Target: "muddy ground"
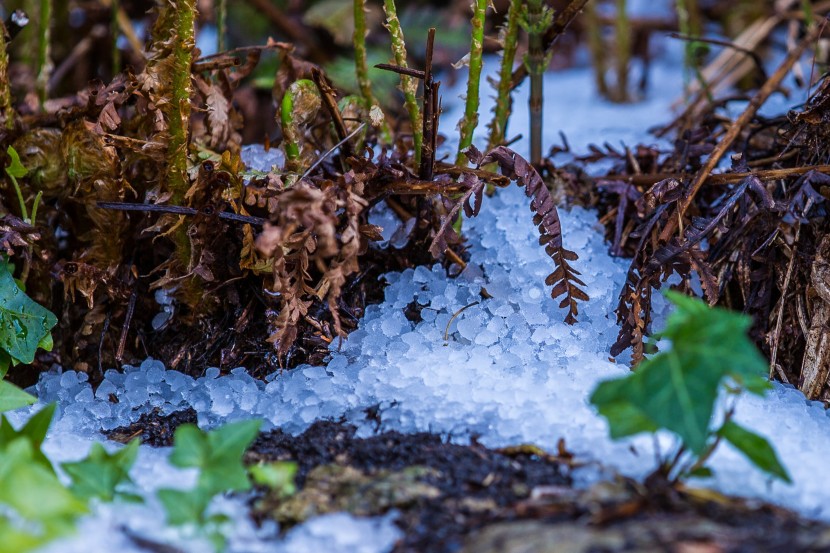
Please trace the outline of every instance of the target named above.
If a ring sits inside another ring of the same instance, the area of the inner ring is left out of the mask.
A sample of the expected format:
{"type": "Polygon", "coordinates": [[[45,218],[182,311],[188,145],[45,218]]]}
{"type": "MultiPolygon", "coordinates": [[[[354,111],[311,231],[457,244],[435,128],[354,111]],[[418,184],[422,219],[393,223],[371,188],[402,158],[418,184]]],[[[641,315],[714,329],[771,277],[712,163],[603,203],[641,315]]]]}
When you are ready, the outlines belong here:
{"type": "MultiPolygon", "coordinates": [[[[276,519],[284,531],[315,515],[344,510],[358,516],[376,516],[395,510],[403,537],[394,548],[394,553],[463,553],[530,552],[538,553],[639,552],[713,553],[730,552],[830,552],[830,526],[765,503],[726,497],[707,490],[671,489],[652,484],[651,488],[621,477],[583,489],[574,488],[572,476],[581,464],[562,447],[556,457],[529,446],[493,450],[474,442],[464,445],[450,443],[442,436],[428,433],[406,434],[388,431],[364,438],[356,437],[356,428],[344,422],[318,422],[296,437],[277,429],[260,435],[246,455],[246,462],[294,461],[298,464],[297,493],[286,499],[259,488],[251,503],[256,520],[276,519]]],[[[170,446],[177,425],[195,421],[195,412],[188,410],[167,416],[145,415],[135,424],[109,432],[110,438],[123,442],[139,435],[143,442],[157,447],[170,446]]]]}

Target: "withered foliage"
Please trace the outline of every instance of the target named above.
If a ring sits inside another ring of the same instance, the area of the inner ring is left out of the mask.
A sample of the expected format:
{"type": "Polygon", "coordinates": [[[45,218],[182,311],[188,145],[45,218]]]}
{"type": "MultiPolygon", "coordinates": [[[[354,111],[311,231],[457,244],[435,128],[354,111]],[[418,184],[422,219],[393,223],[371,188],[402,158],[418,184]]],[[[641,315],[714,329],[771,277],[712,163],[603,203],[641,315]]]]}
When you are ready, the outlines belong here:
{"type": "MultiPolygon", "coordinates": [[[[530,207],[534,214],[533,221],[538,227],[540,235],[539,242],[554,262],[555,270],[546,278],[545,283],[553,287],[551,295],[553,299],[563,296],[558,308],[568,308],[568,313],[564,320],[569,324],[575,324],[578,312],[577,301],[588,301],[588,295],[578,287],[586,285],[577,276],[581,274],[567,262],[579,259],[576,253],[564,247],[561,226],[558,211],[548,188],[535,168],[526,160],[507,147],[500,146],[483,155],[473,147],[468,155],[473,163],[479,166],[496,163],[503,174],[517,183],[531,200],[530,207]]],[[[481,204],[482,190],[479,186],[476,193],[475,214],[481,204]]],[[[469,208],[465,202],[465,212],[469,208]]],[[[471,208],[468,216],[474,212],[471,208]]]]}
{"type": "MultiPolygon", "coordinates": [[[[181,370],[199,370],[209,364],[230,367],[248,364],[256,374],[324,359],[332,343],[354,329],[367,304],[382,300],[381,274],[437,260],[460,271],[470,261],[456,227],[460,216],[473,217],[480,212],[486,185],[505,187],[513,181],[526,190],[543,245],[554,264],[547,281],[571,325],[576,321],[577,303],[588,299],[572,263],[577,255],[564,247],[558,211],[537,170],[505,146],[484,154],[472,148],[468,155],[476,168],[437,163],[427,155],[427,167],[415,166],[410,137],[402,131],[381,146],[381,124],[360,101],[340,94],[319,66],[299,56],[292,45],[270,40],[265,44],[192,60],[189,109],[176,109],[174,103],[182,48],[172,21],[172,4],[159,3],[146,63],[56,102],[51,110],[18,119],[15,129],[0,136],[2,150],[12,144],[30,173],[20,181],[28,203],[41,192],[43,201],[34,227],[12,215],[17,199],[9,185],[2,190],[0,232],[5,253],[24,263],[33,298],[60,314],[53,360],[100,377],[103,368],[152,355],[181,370]],[[247,171],[239,156],[246,124],[241,85],[267,51],[276,51],[279,61],[271,97],[276,106],[296,80],[312,78],[326,109],[311,110],[295,120],[290,133],[301,154],[292,164],[265,173],[247,171]],[[368,223],[369,209],[384,201],[402,221],[396,247],[377,248],[383,230],[368,223]],[[187,163],[184,187],[173,163],[178,120],[187,113],[187,163]],[[502,175],[486,170],[495,165],[502,175]]],[[[435,114],[426,139],[435,147],[440,101],[432,98],[435,114]]]]}
{"type": "Polygon", "coordinates": [[[822,244],[827,243],[827,199],[830,195],[828,124],[830,120],[830,86],[825,75],[808,102],[783,118],[744,117],[745,126],[734,130],[737,123],[719,115],[722,104],[714,102],[696,119],[682,121],[673,151],[662,153],[643,146],[626,153],[595,148],[594,157],[618,160],[610,175],[597,181],[613,254],[633,257],[616,311],[621,330],[611,352],[615,356],[630,347],[635,363],[643,358],[645,338],[650,330],[654,293],[674,274],[681,278],[673,285],[705,298],[710,304],[719,304],[754,316],[753,337],[770,359],[770,375],[797,385],[811,398],[830,399],[827,386],[830,346],[824,263],[822,244]],[[717,148],[717,139],[739,130],[731,144],[732,169],[720,174],[711,174],[702,161],[717,148]]]}

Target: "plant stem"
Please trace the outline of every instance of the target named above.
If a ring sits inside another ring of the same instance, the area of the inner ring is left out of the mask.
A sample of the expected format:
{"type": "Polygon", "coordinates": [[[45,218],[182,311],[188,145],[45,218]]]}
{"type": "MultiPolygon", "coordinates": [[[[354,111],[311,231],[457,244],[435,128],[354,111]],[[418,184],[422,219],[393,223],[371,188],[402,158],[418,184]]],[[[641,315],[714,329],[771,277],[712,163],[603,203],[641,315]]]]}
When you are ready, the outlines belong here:
{"type": "MultiPolygon", "coordinates": [[[[365,0],[354,0],[353,4],[354,26],[353,43],[355,54],[355,71],[364,109],[368,112],[375,108],[380,109],[379,103],[373,94],[371,83],[368,73],[368,66],[366,44],[366,37],[368,33],[365,17],[366,11],[365,0]]],[[[390,131],[385,119],[381,125],[381,141],[388,144],[392,142],[390,131]]]]}
{"type": "Polygon", "coordinates": [[[435,28],[429,28],[428,33],[425,58],[424,80],[423,131],[424,142],[423,152],[419,169],[419,179],[432,182],[434,174],[434,161],[437,142],[437,129],[440,113],[437,96],[439,84],[434,81],[432,69],[434,48],[435,28]]]}
{"type": "Polygon", "coordinates": [[[507,124],[512,107],[511,88],[513,67],[518,44],[519,21],[521,12],[521,0],[511,0],[506,17],[506,24],[499,33],[503,41],[502,55],[500,64],[499,81],[496,88],[497,94],[493,118],[489,126],[490,132],[488,143],[488,150],[504,143],[507,124]]]}
{"type": "Polygon", "coordinates": [[[216,16],[217,38],[217,52],[224,52],[226,48],[227,20],[227,0],[216,0],[215,8],[216,10],[215,18],[216,16]]]}
{"type": "MultiPolygon", "coordinates": [[[[415,165],[420,164],[423,137],[421,125],[421,116],[416,97],[417,87],[416,79],[400,73],[401,89],[404,94],[406,109],[409,115],[412,130],[415,153],[415,165]]],[[[394,0],[384,0],[384,9],[387,19],[385,26],[390,32],[393,53],[396,65],[404,68],[408,67],[405,41],[402,29],[398,18],[394,0]]]]}
{"type": "Polygon", "coordinates": [[[589,1],[585,9],[585,16],[588,39],[588,46],[591,56],[591,64],[593,68],[597,90],[602,97],[606,98],[610,98],[610,92],[608,88],[606,77],[607,66],[606,59],[606,48],[602,36],[602,26],[598,17],[595,4],[589,1]]]}
{"type": "Polygon", "coordinates": [[[9,60],[7,48],[7,32],[4,24],[0,23],[0,116],[6,129],[11,130],[14,128],[14,111],[12,106],[10,82],[8,76],[8,64],[9,60]]]}
{"type": "Polygon", "coordinates": [[[191,109],[190,98],[192,90],[191,75],[192,52],[195,45],[194,30],[196,9],[194,0],[175,0],[173,19],[174,28],[170,30],[173,41],[172,91],[171,104],[168,112],[170,137],[168,145],[168,185],[173,195],[171,199],[175,205],[184,205],[185,194],[190,186],[187,172],[188,158],[188,127],[191,109]]]}
{"type": "Polygon", "coordinates": [[[36,64],[36,87],[41,111],[45,103],[48,92],[48,84],[52,69],[52,64],[50,58],[50,30],[52,15],[52,0],[40,0],[39,9],[39,15],[40,19],[38,33],[38,54],[36,64]]]}
{"type": "Polygon", "coordinates": [[[353,44],[355,53],[355,69],[358,86],[366,109],[370,109],[373,105],[377,103],[372,91],[371,82],[368,75],[368,65],[365,39],[368,33],[366,26],[365,13],[366,13],[365,0],[354,0],[353,4],[354,24],[353,44]]]}
{"type": "Polygon", "coordinates": [[[628,88],[628,73],[631,50],[631,45],[630,24],[627,12],[627,0],[616,0],[615,34],[616,38],[616,91],[613,100],[619,102],[627,102],[629,99],[628,88]]]}
{"type": "Polygon", "coordinates": [[[465,109],[465,114],[459,124],[460,136],[456,164],[461,165],[467,164],[463,151],[472,144],[474,132],[478,124],[478,116],[480,81],[483,62],[482,60],[485,14],[488,4],[488,0],[475,0],[473,6],[471,41],[469,60],[469,68],[465,109]]]}
{"type": "Polygon", "coordinates": [[[321,99],[317,89],[315,83],[307,79],[300,79],[291,84],[285,93],[281,102],[280,118],[283,134],[283,145],[286,156],[286,169],[290,171],[299,171],[301,164],[301,149],[299,143],[300,134],[299,124],[304,121],[309,120],[315,115],[321,104],[321,99]]]}
{"type": "Polygon", "coordinates": [[[527,10],[528,53],[527,62],[530,78],[529,116],[530,120],[530,160],[532,164],[537,165],[542,161],[542,136],[543,122],[542,118],[543,104],[543,75],[545,68],[545,55],[542,38],[544,32],[543,25],[543,9],[542,0],[528,0],[527,10]]]}

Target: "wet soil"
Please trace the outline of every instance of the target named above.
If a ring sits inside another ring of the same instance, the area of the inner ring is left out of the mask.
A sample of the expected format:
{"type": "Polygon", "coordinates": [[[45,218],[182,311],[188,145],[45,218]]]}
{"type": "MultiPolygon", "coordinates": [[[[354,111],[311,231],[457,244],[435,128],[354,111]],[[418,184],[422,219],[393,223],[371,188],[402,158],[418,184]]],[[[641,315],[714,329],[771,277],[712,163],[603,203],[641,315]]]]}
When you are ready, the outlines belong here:
{"type": "MultiPolygon", "coordinates": [[[[491,450],[475,442],[465,445],[449,443],[442,437],[431,433],[403,434],[389,431],[360,439],[354,426],[340,422],[318,422],[296,437],[277,429],[260,435],[246,454],[246,463],[293,461],[297,463],[297,493],[287,499],[261,488],[251,501],[253,517],[259,521],[273,517],[284,531],[310,517],[329,512],[347,511],[357,516],[381,515],[394,510],[404,537],[395,546],[394,553],[609,552],[830,552],[830,526],[765,503],[727,497],[708,490],[642,484],[623,478],[601,482],[587,489],[574,489],[571,473],[576,465],[563,449],[556,458],[530,446],[491,450]]],[[[196,419],[191,409],[165,417],[149,413],[132,425],[111,431],[108,436],[121,442],[137,435],[153,447],[171,445],[176,426],[196,419]]]]}

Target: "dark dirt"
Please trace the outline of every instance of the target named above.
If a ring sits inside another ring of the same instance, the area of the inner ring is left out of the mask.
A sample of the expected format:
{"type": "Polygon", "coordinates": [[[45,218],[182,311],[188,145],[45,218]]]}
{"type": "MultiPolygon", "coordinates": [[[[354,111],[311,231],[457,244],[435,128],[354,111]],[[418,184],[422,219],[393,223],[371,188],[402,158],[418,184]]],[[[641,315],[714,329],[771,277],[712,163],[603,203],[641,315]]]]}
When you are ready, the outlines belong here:
{"type": "Polygon", "coordinates": [[[175,429],[181,424],[197,424],[197,414],[194,409],[190,408],[185,410],[177,411],[167,416],[162,416],[156,411],[141,416],[135,423],[104,432],[108,439],[122,443],[127,443],[137,437],[145,444],[155,447],[163,447],[172,446],[175,429]]]}
{"type": "MultiPolygon", "coordinates": [[[[293,461],[298,465],[296,480],[298,492],[290,498],[280,498],[262,489],[251,502],[255,519],[275,518],[284,530],[314,515],[343,510],[359,516],[381,515],[393,509],[399,513],[397,523],[405,535],[395,547],[394,553],[498,553],[507,552],[572,553],[637,551],[642,552],[830,552],[830,527],[768,504],[732,498],[706,490],[646,487],[625,478],[601,482],[586,490],[574,489],[571,479],[572,463],[564,449],[559,458],[534,454],[531,446],[493,450],[476,443],[461,445],[448,443],[440,436],[428,433],[408,434],[385,432],[366,438],[356,438],[356,427],[340,422],[318,422],[296,437],[277,429],[260,435],[246,454],[246,463],[293,461]]],[[[163,417],[155,413],[142,416],[137,423],[108,432],[110,439],[125,442],[137,436],[152,446],[170,446],[177,425],[196,422],[195,411],[185,410],[163,417]]]]}

